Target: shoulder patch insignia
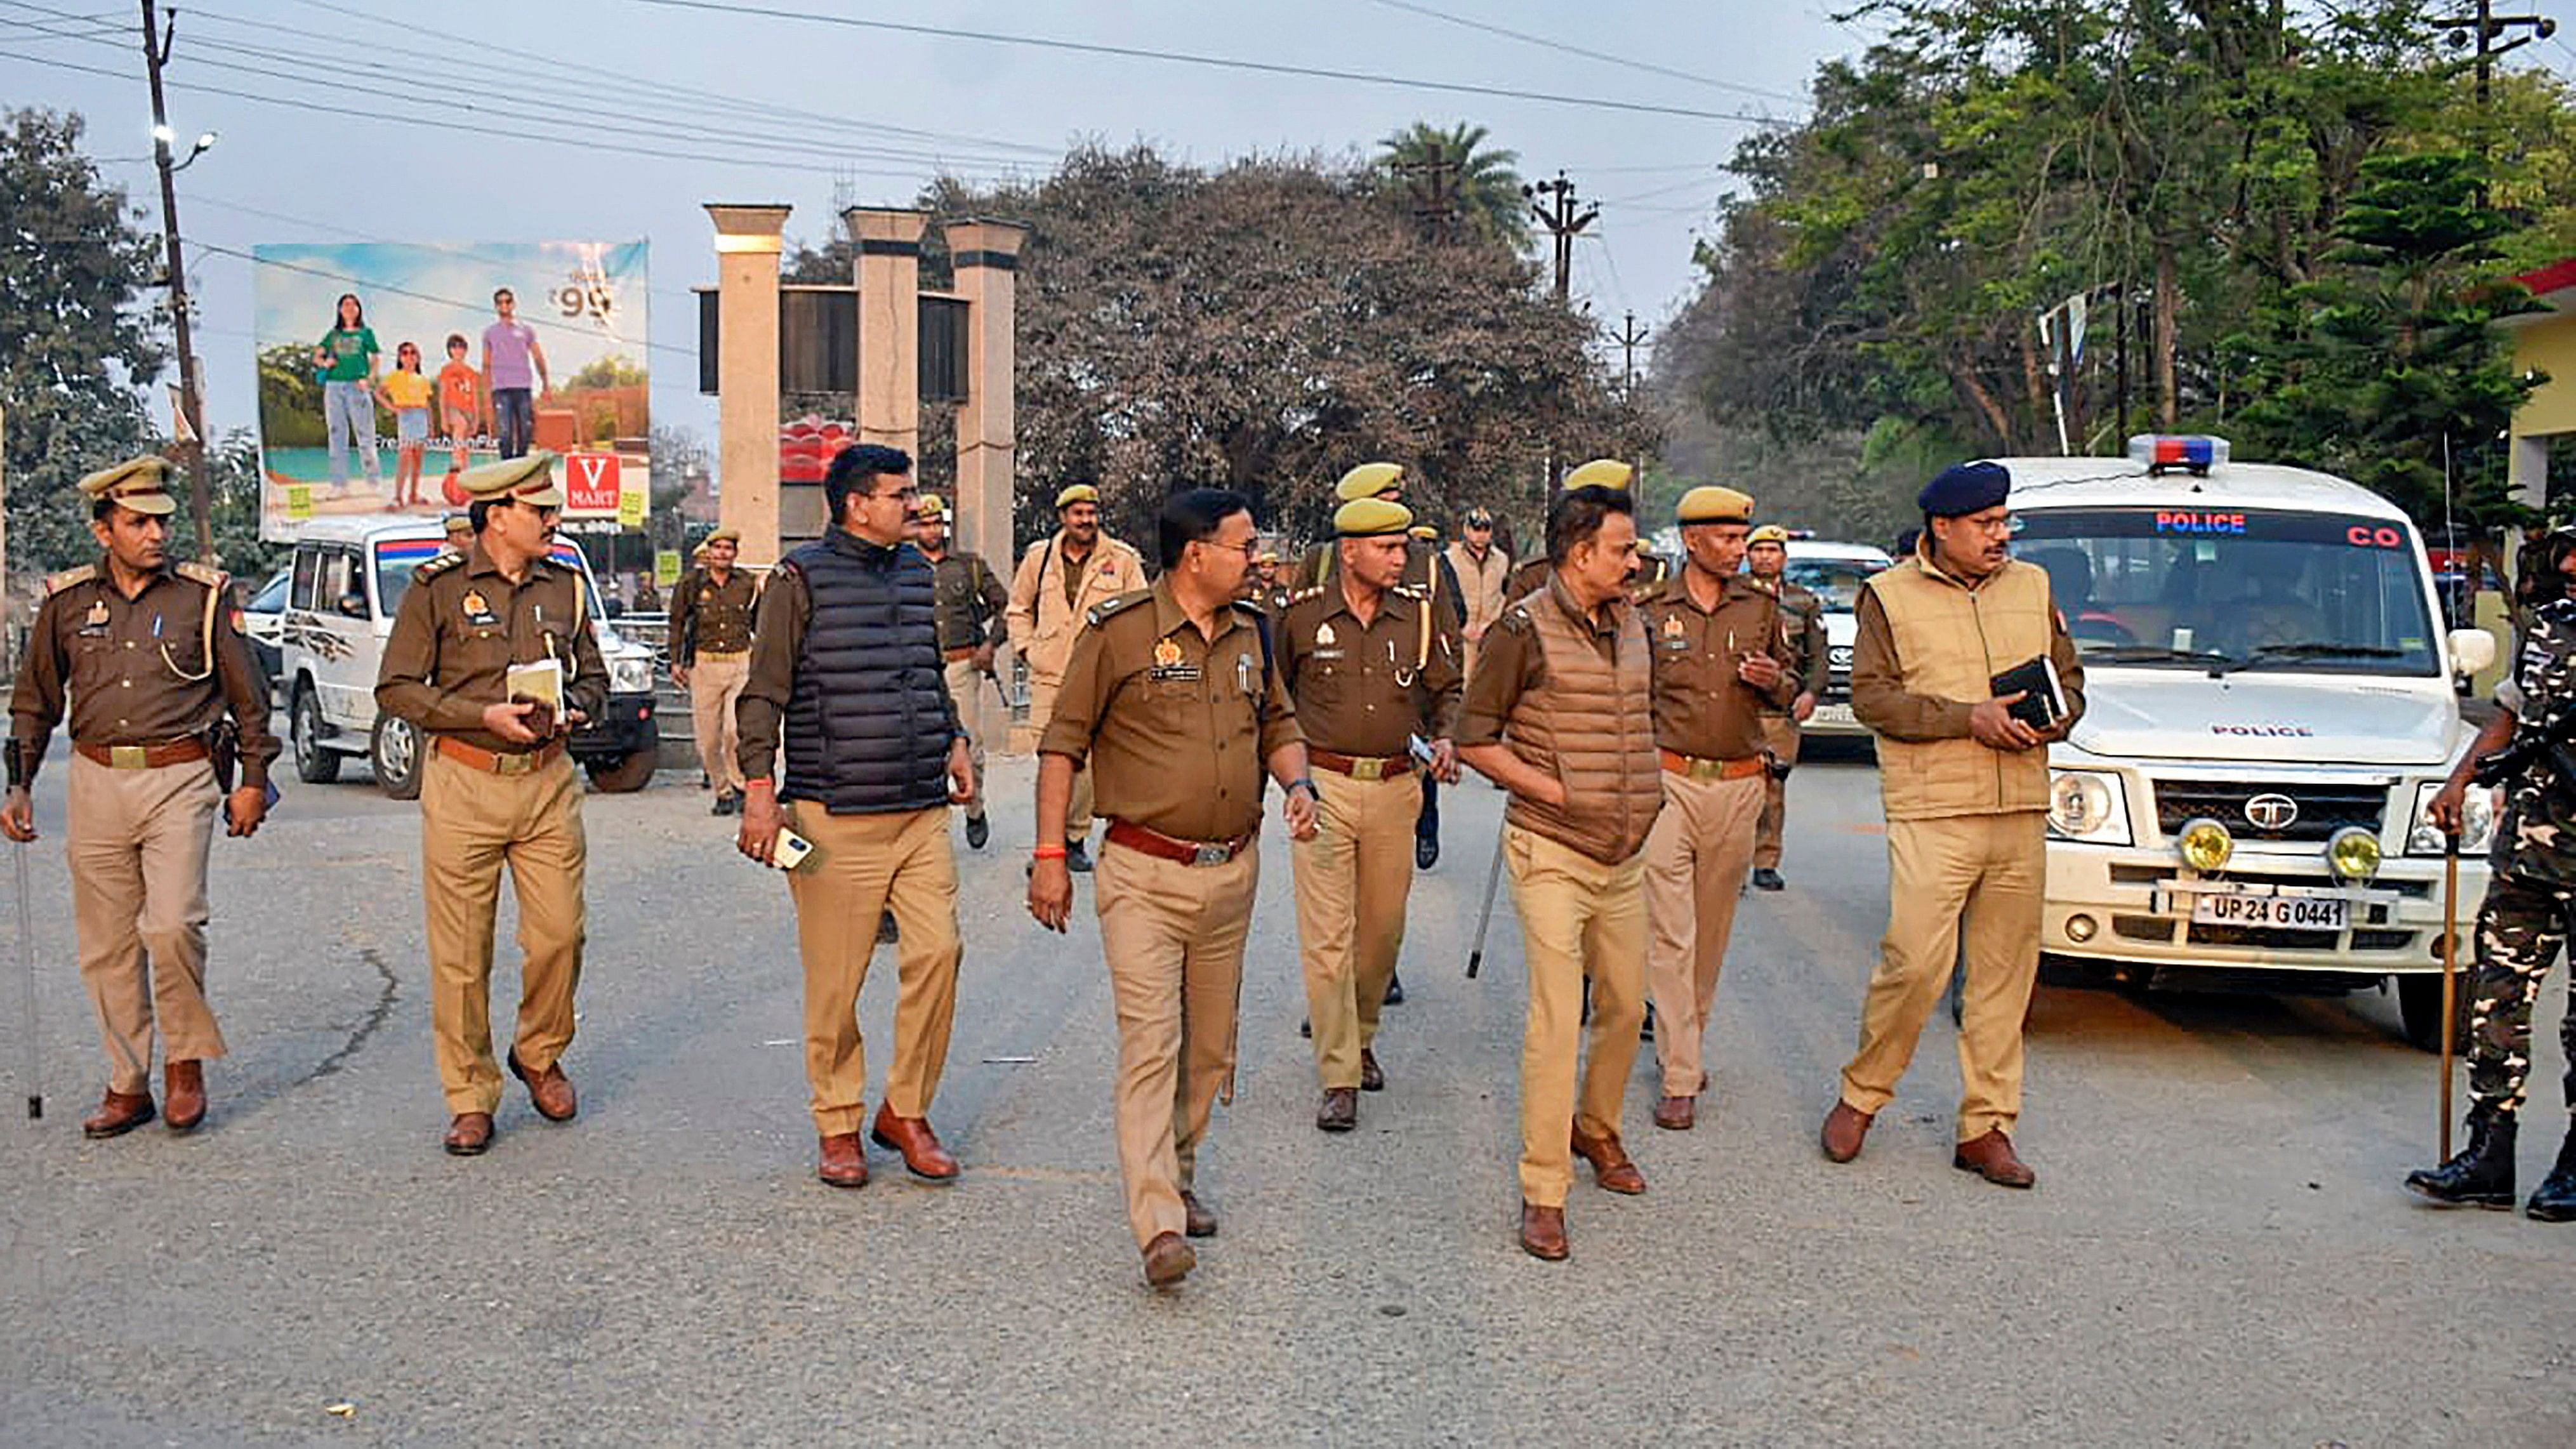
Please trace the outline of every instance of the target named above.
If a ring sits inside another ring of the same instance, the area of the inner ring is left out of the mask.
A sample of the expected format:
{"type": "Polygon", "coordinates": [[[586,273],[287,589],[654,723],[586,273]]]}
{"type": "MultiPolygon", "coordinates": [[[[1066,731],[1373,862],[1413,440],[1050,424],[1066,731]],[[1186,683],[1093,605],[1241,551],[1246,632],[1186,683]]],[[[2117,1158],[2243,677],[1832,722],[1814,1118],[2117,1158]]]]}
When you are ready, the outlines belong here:
{"type": "Polygon", "coordinates": [[[467,557],[459,552],[440,555],[417,566],[413,571],[414,582],[426,582],[463,564],[467,557]]]}
{"type": "Polygon", "coordinates": [[[1257,599],[1239,598],[1231,601],[1232,607],[1251,615],[1266,617],[1267,611],[1257,599]]]}
{"type": "Polygon", "coordinates": [[[1089,625],[1096,626],[1113,616],[1151,597],[1151,590],[1134,590],[1094,605],[1086,612],[1086,620],[1089,625]]]}
{"type": "Polygon", "coordinates": [[[181,577],[213,589],[221,589],[229,584],[231,578],[221,570],[193,561],[182,561],[174,566],[174,572],[181,577]]]}
{"type": "Polygon", "coordinates": [[[50,595],[93,579],[97,574],[96,565],[83,565],[78,567],[53,574],[47,577],[44,584],[45,592],[50,595]]]}
{"type": "Polygon", "coordinates": [[[1325,590],[1322,584],[1313,584],[1294,591],[1291,595],[1291,603],[1300,603],[1323,596],[1325,590]]]}
{"type": "Polygon", "coordinates": [[[1427,599],[1430,594],[1429,585],[1422,583],[1405,582],[1395,585],[1391,591],[1405,597],[1419,601],[1427,599]]]}
{"type": "Polygon", "coordinates": [[[1526,605],[1517,605],[1506,611],[1498,621],[1499,626],[1517,631],[1525,631],[1534,627],[1534,622],[1526,605]]]}

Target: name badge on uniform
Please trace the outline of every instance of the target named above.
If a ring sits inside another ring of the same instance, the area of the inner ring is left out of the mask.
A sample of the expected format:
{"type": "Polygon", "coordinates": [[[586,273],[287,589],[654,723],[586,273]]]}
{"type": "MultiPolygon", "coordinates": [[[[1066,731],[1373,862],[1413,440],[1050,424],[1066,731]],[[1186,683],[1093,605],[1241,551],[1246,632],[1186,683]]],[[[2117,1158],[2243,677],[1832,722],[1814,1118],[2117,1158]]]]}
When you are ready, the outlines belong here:
{"type": "Polygon", "coordinates": [[[93,603],[84,616],[80,634],[84,636],[104,635],[108,630],[110,614],[103,600],[93,603]]]}
{"type": "Polygon", "coordinates": [[[462,607],[469,623],[478,627],[492,627],[498,624],[497,616],[491,611],[485,598],[479,591],[470,589],[462,597],[462,607]]]}
{"type": "Polygon", "coordinates": [[[1195,682],[1203,676],[1198,665],[1184,663],[1182,647],[1174,639],[1166,638],[1157,643],[1153,652],[1153,666],[1149,671],[1149,678],[1156,681],[1195,682]]]}

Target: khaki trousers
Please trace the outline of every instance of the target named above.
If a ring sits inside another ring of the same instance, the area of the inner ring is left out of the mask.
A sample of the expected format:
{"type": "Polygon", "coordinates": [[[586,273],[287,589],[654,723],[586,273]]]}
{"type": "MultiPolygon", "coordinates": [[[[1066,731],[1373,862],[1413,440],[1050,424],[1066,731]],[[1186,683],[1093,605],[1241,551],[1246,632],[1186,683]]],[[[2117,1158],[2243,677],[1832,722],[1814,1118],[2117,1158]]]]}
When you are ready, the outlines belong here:
{"type": "Polygon", "coordinates": [[[745,783],[739,768],[736,705],[748,678],[749,656],[747,652],[736,655],[700,655],[691,670],[690,692],[695,746],[703,768],[717,794],[741,793],[745,783]]]}
{"type": "Polygon", "coordinates": [[[1643,892],[1643,853],[1609,866],[1548,838],[1512,825],[1505,832],[1505,848],[1523,933],[1530,992],[1521,1068],[1522,1153],[1518,1172],[1524,1199],[1535,1206],[1563,1207],[1573,1179],[1569,1127],[1580,1127],[1588,1138],[1619,1138],[1626,1082],[1637,1053],[1645,1006],[1646,913],[1643,892]],[[1585,976],[1593,985],[1589,1060],[1578,1078],[1585,976]]]}
{"type": "MultiPolygon", "coordinates": [[[[1093,776],[1086,760],[1076,769],[1066,819],[1066,842],[1080,845],[1088,839],[1094,823],[1094,799],[1093,776]]],[[[1034,734],[1042,735],[1050,719],[1061,680],[1057,678],[1041,678],[1032,672],[1029,723],[1034,734]]]]}
{"type": "Polygon", "coordinates": [[[1408,773],[1369,782],[1323,769],[1313,775],[1318,791],[1319,827],[1314,840],[1293,844],[1297,915],[1314,1052],[1323,1088],[1358,1088],[1361,1075],[1360,1052],[1374,1043],[1383,1000],[1400,954],[1413,867],[1414,825],[1421,803],[1418,777],[1408,773]]]}
{"type": "Polygon", "coordinates": [[[944,681],[962,728],[968,733],[975,797],[965,812],[970,819],[982,818],[985,813],[984,783],[986,757],[983,712],[983,683],[986,677],[970,658],[946,662],[943,673],[944,681]]]}
{"type": "Polygon", "coordinates": [[[926,1118],[950,1045],[962,951],[956,913],[958,882],[944,807],[890,813],[831,815],[814,801],[792,801],[785,810],[789,826],[815,846],[814,856],[786,877],[795,907],[804,974],[805,1052],[813,1118],[821,1136],[861,1132],[868,1072],[856,1010],[883,916],[891,911],[899,931],[895,1047],[882,1098],[893,1116],[926,1118]]]}
{"type": "Polygon", "coordinates": [[[1648,973],[1658,1024],[1655,1040],[1664,1096],[1696,1096],[1708,1086],[1702,1062],[1703,1039],[1731,934],[1738,899],[1752,860],[1755,824],[1765,797],[1762,777],[1700,782],[1666,770],[1661,777],[1665,802],[1645,845],[1644,880],[1651,931],[1648,973]]]}
{"type": "MultiPolygon", "coordinates": [[[[1751,862],[1757,868],[1776,869],[1781,861],[1785,813],[1785,777],[1764,776],[1764,798],[1759,817],[1751,862]]],[[[1803,730],[1788,714],[1761,716],[1761,727],[1765,744],[1783,765],[1794,765],[1798,759],[1803,730]]]]}
{"type": "Polygon", "coordinates": [[[509,776],[476,769],[437,752],[432,738],[419,796],[435,1052],[447,1105],[453,1114],[496,1111],[502,1092],[502,1076],[491,1047],[490,992],[498,891],[504,865],[509,869],[518,906],[523,981],[513,1047],[531,1076],[556,1063],[572,1040],[587,920],[583,894],[586,860],[580,776],[566,754],[531,772],[509,776]]]}
{"type": "Polygon", "coordinates": [[[1958,1140],[1969,1142],[1991,1129],[2013,1130],[2020,1110],[2024,1061],[2023,1023],[2037,973],[2045,875],[2044,816],[2038,810],[1889,823],[1891,920],[1865,1000],[1859,1051],[1842,1072],[1842,1101],[1872,1115],[1888,1105],[1957,963],[1964,916],[1966,981],[1959,1049],[1963,1093],[1957,1121],[1958,1140]]]}
{"type": "Polygon", "coordinates": [[[1181,1193],[1193,1189],[1197,1154],[1207,1132],[1215,1100],[1233,1075],[1242,957],[1259,876],[1257,843],[1224,866],[1186,866],[1115,845],[1104,845],[1095,874],[1094,889],[1119,1030],[1119,1061],[1114,1104],[1118,1150],[1131,1229],[1140,1248],[1162,1234],[1186,1230],[1181,1193]]]}
{"type": "Polygon", "coordinates": [[[96,1009],[111,1067],[110,1089],[125,1094],[148,1094],[156,1024],[169,1060],[205,1060],[226,1056],[226,1044],[204,995],[208,909],[206,879],[213,825],[222,798],[206,761],[137,770],[117,770],[74,753],[70,761],[66,855],[70,869],[81,975],[96,1009]]]}

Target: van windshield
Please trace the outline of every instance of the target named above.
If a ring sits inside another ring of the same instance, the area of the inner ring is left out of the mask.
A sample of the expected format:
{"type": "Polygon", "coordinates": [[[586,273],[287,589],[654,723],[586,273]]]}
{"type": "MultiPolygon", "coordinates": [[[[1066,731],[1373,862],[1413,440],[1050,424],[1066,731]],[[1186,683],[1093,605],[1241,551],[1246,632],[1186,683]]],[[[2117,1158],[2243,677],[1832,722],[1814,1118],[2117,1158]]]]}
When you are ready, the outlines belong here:
{"type": "MultiPolygon", "coordinates": [[[[376,543],[374,569],[380,613],[387,618],[392,618],[413,581],[413,569],[441,554],[444,544],[438,539],[388,539],[376,543]]],[[[591,619],[596,620],[606,617],[594,583],[575,544],[559,539],[551,546],[551,561],[582,574],[591,619]]]]}
{"type": "Polygon", "coordinates": [[[2102,663],[2250,671],[2431,676],[2439,671],[2432,617],[2422,586],[2422,554],[2412,527],[2383,518],[2269,510],[2184,510],[2143,508],[2034,509],[2014,515],[2014,556],[2048,570],[2056,602],[2083,654],[2102,663]]]}
{"type": "Polygon", "coordinates": [[[1884,561],[1865,558],[1793,558],[1786,561],[1784,575],[1787,582],[1802,586],[1816,595],[1827,613],[1849,614],[1854,611],[1864,580],[1888,566],[1884,561]]]}

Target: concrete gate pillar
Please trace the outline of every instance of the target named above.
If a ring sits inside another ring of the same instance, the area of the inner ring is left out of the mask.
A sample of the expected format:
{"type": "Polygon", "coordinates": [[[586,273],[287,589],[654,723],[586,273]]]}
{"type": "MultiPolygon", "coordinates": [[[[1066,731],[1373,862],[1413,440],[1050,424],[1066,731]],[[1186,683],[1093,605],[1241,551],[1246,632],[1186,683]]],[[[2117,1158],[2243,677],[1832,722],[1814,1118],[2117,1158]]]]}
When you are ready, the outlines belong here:
{"type": "Polygon", "coordinates": [[[859,440],[898,448],[919,457],[918,285],[920,241],[929,220],[927,213],[905,209],[853,207],[841,213],[857,252],[855,268],[859,315],[859,384],[856,420],[859,440]]]}
{"type": "Polygon", "coordinates": [[[1015,440],[1015,309],[1017,260],[1028,229],[1015,223],[974,220],[949,224],[943,231],[953,264],[955,292],[967,302],[966,399],[957,412],[956,522],[960,549],[981,554],[996,570],[1007,574],[1014,564],[1015,440]]]}
{"type": "Polygon", "coordinates": [[[740,534],[740,562],[748,568],[765,569],[779,558],[780,301],[779,288],[783,226],[792,209],[787,205],[706,205],[715,228],[718,263],[720,521],[740,534]]]}

